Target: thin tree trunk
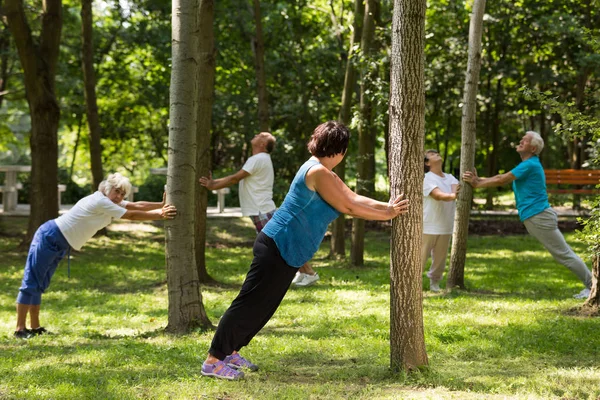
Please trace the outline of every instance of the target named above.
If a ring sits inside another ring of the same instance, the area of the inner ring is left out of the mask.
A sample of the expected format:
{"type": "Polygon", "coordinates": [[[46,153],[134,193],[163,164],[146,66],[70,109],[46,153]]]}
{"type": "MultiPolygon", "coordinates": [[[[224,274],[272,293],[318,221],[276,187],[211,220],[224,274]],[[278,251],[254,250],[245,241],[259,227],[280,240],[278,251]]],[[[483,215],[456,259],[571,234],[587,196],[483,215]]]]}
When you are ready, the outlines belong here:
{"type": "MultiPolygon", "coordinates": [[[[9,69],[9,65],[10,33],[8,29],[4,26],[0,26],[0,37],[0,107],[1,109],[6,89],[8,87],[9,69]]],[[[0,0],[0,10],[2,7],[2,0],[0,0]]]]}
{"type": "Polygon", "coordinates": [[[167,331],[177,333],[186,332],[198,326],[206,327],[211,325],[203,307],[195,259],[195,218],[196,156],[196,146],[198,75],[198,12],[199,5],[197,0],[174,0],[172,4],[172,67],[170,91],[170,126],[168,154],[169,158],[167,178],[167,201],[177,207],[178,213],[177,218],[165,222],[168,299],[168,322],[167,331]]]}
{"type": "Polygon", "coordinates": [[[259,127],[261,131],[270,131],[268,97],[267,93],[265,65],[264,57],[265,53],[260,6],[260,0],[253,0],[253,12],[256,29],[256,34],[252,41],[252,47],[255,57],[255,67],[257,83],[258,101],[258,109],[259,127]]]}
{"type": "MultiPolygon", "coordinates": [[[[352,97],[356,83],[356,72],[353,47],[355,43],[360,42],[362,33],[362,26],[364,11],[364,5],[362,0],[355,0],[354,12],[353,35],[350,44],[346,66],[344,85],[342,96],[342,101],[339,114],[339,120],[345,125],[349,125],[351,117],[352,97]]],[[[331,257],[345,257],[345,217],[342,213],[332,224],[332,232],[330,254],[331,257]]],[[[334,168],[334,172],[343,180],[345,180],[345,157],[340,164],[334,168]]]]}
{"type": "Polygon", "coordinates": [[[27,247],[39,225],[58,216],[58,150],[57,133],[60,117],[60,110],[55,91],[55,79],[59,53],[59,49],[62,26],[62,0],[46,0],[41,14],[41,30],[39,38],[34,38],[26,17],[22,0],[6,0],[4,6],[4,15],[18,51],[21,65],[23,69],[26,94],[31,116],[31,130],[30,145],[32,162],[30,200],[31,209],[27,233],[19,247],[27,247]]]}
{"type": "Polygon", "coordinates": [[[86,112],[90,137],[90,154],[92,178],[92,192],[96,190],[103,179],[103,173],[101,153],[102,153],[100,141],[101,135],[96,94],[96,78],[93,61],[94,54],[93,39],[93,23],[92,0],[82,0],[81,16],[82,20],[82,64],[84,84],[85,90],[86,112]]]}
{"type": "MultiPolygon", "coordinates": [[[[462,116],[462,122],[460,175],[467,171],[474,171],[476,137],[477,91],[481,61],[481,47],[483,18],[486,0],[474,0],[469,32],[468,63],[465,83],[462,116]]],[[[463,183],[457,202],[457,208],[454,225],[450,267],[447,282],[447,288],[457,287],[464,288],[464,270],[466,258],[468,227],[473,191],[471,186],[463,183]]]]}
{"type": "Polygon", "coordinates": [[[392,198],[402,193],[410,200],[410,209],[408,213],[393,220],[391,241],[390,268],[391,281],[390,286],[390,363],[394,372],[412,370],[428,364],[424,338],[422,303],[422,269],[421,256],[423,215],[422,198],[424,129],[425,131],[425,113],[424,56],[426,0],[395,0],[393,16],[389,107],[390,125],[390,193],[392,198]]]}
{"type": "MultiPolygon", "coordinates": [[[[375,150],[375,133],[373,125],[373,112],[372,97],[370,93],[373,89],[373,82],[377,71],[372,68],[370,62],[365,62],[361,74],[360,106],[361,120],[358,128],[359,136],[357,167],[357,179],[356,192],[361,195],[373,196],[374,188],[375,162],[374,154],[375,150]]],[[[361,50],[364,58],[370,60],[373,56],[373,47],[375,28],[375,15],[377,11],[376,0],[366,0],[361,41],[361,50]]],[[[352,230],[351,263],[356,266],[364,266],[364,247],[365,223],[363,219],[354,218],[352,230]]]]}
{"type": "MultiPolygon", "coordinates": [[[[491,125],[491,150],[488,155],[487,160],[487,176],[492,176],[497,174],[498,167],[497,166],[499,138],[500,134],[499,130],[501,121],[500,120],[501,109],[503,104],[502,99],[502,78],[498,78],[496,85],[496,88],[494,105],[493,118],[491,125]]],[[[488,188],[488,197],[486,203],[486,209],[491,210],[493,209],[493,195],[497,192],[496,188],[488,188]]]]}
{"type": "Polygon", "coordinates": [[[598,282],[600,278],[600,258],[598,254],[593,256],[592,263],[592,287],[588,298],[583,305],[583,308],[585,308],[597,311],[600,307],[600,292],[598,289],[598,282]]]}
{"type": "Polygon", "coordinates": [[[202,176],[208,176],[211,169],[210,147],[211,143],[211,126],[214,95],[215,64],[214,29],[214,0],[200,0],[199,17],[200,23],[198,81],[198,93],[197,128],[196,136],[198,148],[196,162],[196,175],[195,184],[196,192],[195,223],[196,243],[195,247],[197,271],[200,283],[212,283],[216,281],[207,273],[205,252],[206,246],[206,237],[208,190],[196,182],[202,176]]]}

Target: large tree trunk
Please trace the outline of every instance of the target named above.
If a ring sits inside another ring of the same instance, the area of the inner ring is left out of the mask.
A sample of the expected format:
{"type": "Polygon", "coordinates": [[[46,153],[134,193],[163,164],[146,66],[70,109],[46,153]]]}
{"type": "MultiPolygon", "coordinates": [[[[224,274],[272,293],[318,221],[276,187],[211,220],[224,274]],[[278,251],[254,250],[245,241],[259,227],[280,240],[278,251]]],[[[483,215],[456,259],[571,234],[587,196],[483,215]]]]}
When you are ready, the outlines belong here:
{"type": "Polygon", "coordinates": [[[93,58],[94,54],[93,39],[93,25],[92,0],[82,0],[81,16],[82,20],[82,64],[84,84],[85,90],[86,112],[90,137],[90,148],[92,180],[92,192],[97,190],[98,186],[103,179],[103,175],[102,160],[101,156],[102,152],[100,141],[101,135],[96,94],[96,79],[93,58]]]}
{"type": "MultiPolygon", "coordinates": [[[[361,120],[358,128],[359,136],[357,167],[357,179],[356,192],[361,195],[373,196],[374,190],[375,162],[375,130],[373,124],[373,105],[371,92],[374,88],[373,81],[377,72],[370,62],[365,62],[361,75],[360,106],[361,120]]],[[[362,33],[361,46],[362,56],[369,60],[373,55],[375,24],[375,15],[378,9],[377,0],[366,0],[362,33]]],[[[364,265],[364,245],[365,223],[363,219],[353,218],[351,260],[353,265],[360,266],[364,265]]]]}
{"type": "Polygon", "coordinates": [[[207,273],[205,253],[206,246],[207,206],[208,190],[197,183],[200,177],[209,175],[211,167],[211,159],[210,152],[212,111],[214,95],[215,61],[214,32],[214,0],[200,0],[199,15],[200,22],[198,84],[197,130],[196,135],[198,148],[196,162],[196,175],[195,184],[196,192],[195,223],[196,244],[195,249],[197,270],[200,283],[211,283],[215,280],[207,273]]]}
{"type": "Polygon", "coordinates": [[[30,199],[31,210],[27,233],[20,247],[28,246],[37,228],[46,221],[58,217],[58,196],[57,192],[58,176],[58,150],[57,133],[60,117],[60,109],[55,93],[55,81],[62,25],[62,0],[45,0],[41,16],[41,32],[39,38],[33,38],[30,27],[27,21],[22,0],[5,0],[4,14],[18,51],[21,64],[23,69],[26,94],[31,116],[31,134],[30,143],[32,163],[30,199]]]}
{"type": "Polygon", "coordinates": [[[256,29],[256,34],[252,41],[252,47],[255,58],[255,67],[257,83],[258,101],[258,107],[259,127],[261,131],[269,131],[269,109],[266,83],[266,79],[264,55],[265,54],[260,5],[260,0],[253,0],[253,13],[256,29]]]}
{"type": "Polygon", "coordinates": [[[391,250],[390,259],[391,263],[390,302],[391,309],[390,322],[390,360],[392,370],[397,372],[411,370],[428,364],[424,336],[422,305],[422,264],[421,260],[423,205],[422,207],[423,156],[425,117],[424,54],[426,0],[395,0],[393,15],[389,113],[390,119],[390,193],[393,198],[403,192],[410,201],[411,205],[408,213],[393,220],[392,225],[391,250]]]}
{"type": "Polygon", "coordinates": [[[195,259],[195,216],[196,158],[197,98],[198,88],[197,80],[198,42],[198,0],[174,0],[172,4],[172,66],[170,92],[170,117],[168,154],[169,158],[167,178],[167,201],[177,207],[178,213],[176,219],[165,222],[168,299],[168,322],[167,331],[177,333],[186,332],[198,326],[206,327],[211,325],[203,307],[195,259]]]}
{"type": "MultiPolygon", "coordinates": [[[[474,0],[471,17],[469,35],[468,60],[462,112],[462,122],[460,174],[474,170],[474,165],[476,138],[477,90],[481,61],[481,45],[483,18],[486,0],[474,0]]],[[[447,282],[447,288],[458,287],[464,288],[464,269],[466,258],[468,227],[473,191],[471,186],[463,183],[457,202],[457,211],[455,217],[450,267],[447,282]]]]}
{"type": "MultiPolygon", "coordinates": [[[[363,0],[355,0],[354,12],[353,35],[350,43],[346,67],[343,92],[342,93],[342,100],[339,115],[339,121],[348,126],[351,119],[352,98],[355,90],[356,80],[356,74],[353,46],[361,40],[364,9],[363,0]]],[[[330,253],[330,257],[345,257],[345,217],[342,213],[332,224],[332,231],[330,253]]],[[[344,182],[345,178],[345,157],[340,164],[334,168],[334,171],[344,182]]]]}

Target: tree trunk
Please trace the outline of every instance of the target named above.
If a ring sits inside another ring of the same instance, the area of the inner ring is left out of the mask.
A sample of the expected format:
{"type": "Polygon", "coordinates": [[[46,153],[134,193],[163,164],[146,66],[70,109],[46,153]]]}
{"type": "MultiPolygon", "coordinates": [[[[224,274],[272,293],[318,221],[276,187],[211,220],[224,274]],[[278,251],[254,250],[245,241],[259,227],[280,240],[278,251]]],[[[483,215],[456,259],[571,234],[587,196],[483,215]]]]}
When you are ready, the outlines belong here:
{"type": "Polygon", "coordinates": [[[58,196],[57,192],[58,178],[58,150],[57,133],[60,117],[60,109],[55,93],[55,80],[62,26],[62,0],[45,0],[41,16],[41,30],[39,38],[34,38],[31,33],[31,29],[27,21],[22,0],[6,0],[4,7],[4,15],[18,51],[24,74],[25,89],[31,117],[31,132],[30,143],[32,163],[30,201],[31,209],[27,233],[20,247],[27,247],[39,225],[58,216],[58,196]]]}
{"type": "MultiPolygon", "coordinates": [[[[364,62],[361,74],[360,107],[361,119],[358,129],[359,135],[357,167],[357,179],[356,192],[361,195],[373,196],[374,190],[375,162],[375,131],[373,125],[373,111],[372,98],[373,82],[377,71],[372,67],[370,62],[364,62]]],[[[364,58],[370,60],[373,56],[373,47],[375,28],[375,15],[377,11],[376,0],[366,0],[361,43],[361,50],[364,58]]],[[[353,218],[351,260],[353,265],[360,266],[364,265],[364,229],[365,223],[363,219],[353,218]]]]}
{"type": "Polygon", "coordinates": [[[266,82],[266,77],[264,55],[265,54],[260,7],[260,0],[253,0],[253,12],[256,29],[256,35],[252,40],[252,47],[255,58],[255,67],[257,83],[258,101],[258,107],[259,127],[261,131],[270,131],[269,116],[269,109],[266,82]]]}
{"type": "MultiPolygon", "coordinates": [[[[10,33],[8,29],[4,26],[0,26],[0,109],[2,106],[3,100],[8,83],[9,73],[9,65],[10,33]]],[[[2,6],[2,1],[0,0],[0,9],[2,6]]]]}
{"type": "Polygon", "coordinates": [[[424,52],[426,0],[395,0],[393,15],[390,85],[390,193],[392,198],[404,192],[411,204],[409,212],[393,220],[392,227],[390,266],[391,281],[390,286],[390,361],[394,372],[412,370],[428,364],[424,338],[422,303],[422,264],[421,260],[423,205],[422,207],[423,155],[425,120],[424,52]]]}
{"type": "MultiPolygon", "coordinates": [[[[353,31],[353,35],[350,43],[346,67],[344,85],[342,96],[342,101],[339,114],[339,121],[348,126],[351,119],[352,96],[356,82],[356,72],[353,47],[355,43],[360,42],[362,33],[362,26],[364,11],[364,5],[362,0],[355,0],[353,31]]],[[[332,224],[332,232],[330,254],[331,257],[345,257],[345,217],[342,213],[332,224]]],[[[334,171],[344,182],[345,178],[345,157],[340,164],[334,168],[334,171]]]]}
{"type": "Polygon", "coordinates": [[[600,278],[600,258],[598,254],[593,256],[592,263],[592,287],[588,298],[583,305],[583,308],[591,309],[597,311],[600,306],[600,292],[598,289],[598,282],[600,278]]]}
{"type": "Polygon", "coordinates": [[[216,281],[207,273],[205,253],[206,245],[207,206],[208,190],[197,183],[200,177],[209,175],[211,167],[211,158],[210,154],[212,110],[214,97],[215,69],[214,25],[214,0],[200,0],[199,18],[200,22],[198,81],[199,85],[198,90],[197,128],[196,136],[198,148],[196,162],[196,177],[194,186],[196,190],[195,223],[196,243],[195,249],[197,270],[200,283],[212,283],[216,281]]]}
{"type": "Polygon", "coordinates": [[[93,25],[92,0],[82,0],[81,16],[82,20],[82,63],[84,84],[85,90],[86,112],[90,137],[90,154],[92,178],[92,192],[96,191],[103,178],[103,173],[101,153],[102,153],[100,141],[101,135],[96,94],[96,79],[93,60],[94,53],[93,40],[93,25]]]}
{"type": "MultiPolygon", "coordinates": [[[[500,134],[499,130],[501,122],[500,119],[501,109],[503,104],[502,99],[502,78],[497,78],[493,116],[493,120],[491,124],[491,144],[487,159],[487,176],[492,176],[497,174],[498,167],[497,166],[499,139],[500,134]]],[[[487,210],[493,210],[493,197],[497,190],[496,188],[488,188],[487,192],[486,207],[487,210]]]]}
{"type": "Polygon", "coordinates": [[[168,154],[169,158],[167,178],[167,201],[177,207],[178,213],[177,218],[165,222],[168,299],[168,322],[167,331],[175,333],[186,332],[198,326],[210,326],[210,322],[203,307],[195,259],[195,201],[194,197],[196,184],[196,144],[198,76],[197,64],[198,58],[198,0],[174,0],[172,4],[172,66],[170,90],[170,117],[168,154]]]}
{"type": "MultiPolygon", "coordinates": [[[[462,121],[460,175],[467,171],[474,171],[474,165],[476,138],[477,88],[481,63],[481,45],[483,18],[486,0],[474,0],[469,32],[468,60],[462,112],[462,121]]],[[[464,270],[466,255],[469,221],[473,190],[471,186],[463,183],[457,202],[457,208],[454,225],[450,267],[447,282],[447,288],[458,287],[464,288],[464,270]]]]}

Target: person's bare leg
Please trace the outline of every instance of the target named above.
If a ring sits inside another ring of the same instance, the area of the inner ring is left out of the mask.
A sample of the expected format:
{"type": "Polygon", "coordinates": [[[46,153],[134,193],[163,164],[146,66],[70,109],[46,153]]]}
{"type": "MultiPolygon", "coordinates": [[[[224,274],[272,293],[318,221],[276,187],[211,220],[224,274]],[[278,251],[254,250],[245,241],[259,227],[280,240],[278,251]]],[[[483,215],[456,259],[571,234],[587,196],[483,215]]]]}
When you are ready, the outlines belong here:
{"type": "Polygon", "coordinates": [[[29,310],[30,320],[31,329],[36,329],[40,327],[39,317],[40,309],[40,305],[31,305],[29,310]]]}
{"type": "Polygon", "coordinates": [[[26,327],[26,318],[31,306],[27,304],[25,304],[17,303],[16,306],[17,316],[16,331],[20,331],[25,329],[26,327]]]}
{"type": "Polygon", "coordinates": [[[311,275],[315,275],[316,271],[314,271],[308,262],[307,262],[299,268],[299,272],[311,275]]]}

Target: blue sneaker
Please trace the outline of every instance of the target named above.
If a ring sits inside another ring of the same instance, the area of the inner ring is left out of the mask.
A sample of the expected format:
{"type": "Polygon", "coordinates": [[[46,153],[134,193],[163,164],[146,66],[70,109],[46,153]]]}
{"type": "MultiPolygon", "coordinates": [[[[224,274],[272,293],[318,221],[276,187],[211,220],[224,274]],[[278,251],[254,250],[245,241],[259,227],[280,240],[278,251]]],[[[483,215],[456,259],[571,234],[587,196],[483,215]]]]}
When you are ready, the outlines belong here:
{"type": "Polygon", "coordinates": [[[229,367],[234,368],[238,370],[242,368],[247,368],[252,371],[256,371],[259,369],[258,366],[249,361],[243,357],[238,353],[227,356],[224,361],[229,367]]]}
{"type": "Polygon", "coordinates": [[[238,380],[244,378],[244,373],[230,367],[223,361],[219,361],[214,364],[209,364],[203,363],[201,371],[201,375],[213,377],[221,379],[234,380],[238,380]]]}

